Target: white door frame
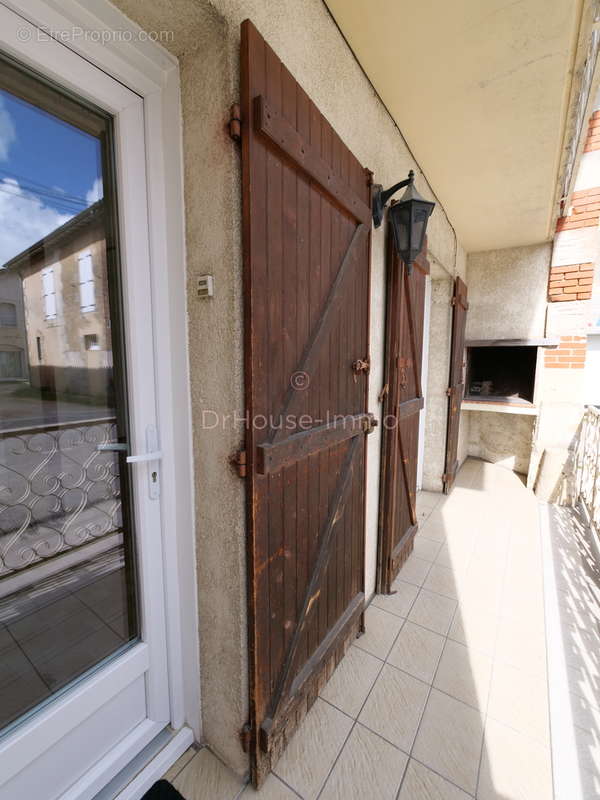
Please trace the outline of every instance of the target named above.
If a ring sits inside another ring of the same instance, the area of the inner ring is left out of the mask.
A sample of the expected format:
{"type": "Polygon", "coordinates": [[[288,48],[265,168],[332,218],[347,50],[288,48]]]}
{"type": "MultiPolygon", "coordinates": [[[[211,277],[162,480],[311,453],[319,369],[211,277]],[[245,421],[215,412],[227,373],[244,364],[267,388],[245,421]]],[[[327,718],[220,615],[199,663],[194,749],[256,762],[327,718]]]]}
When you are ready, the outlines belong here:
{"type": "MultiPolygon", "coordinates": [[[[161,469],[161,505],[163,540],[164,592],[167,637],[166,651],[169,679],[169,705],[165,716],[175,730],[187,724],[200,739],[199,654],[198,650],[191,437],[191,417],[188,368],[183,187],[178,63],[175,58],[154,42],[139,40],[137,27],[105,0],[94,0],[93,14],[86,6],[86,0],[0,0],[0,27],[3,50],[84,97],[79,80],[86,68],[90,71],[88,99],[114,113],[124,111],[115,100],[114,82],[91,67],[91,63],[142,97],[146,152],[131,148],[126,157],[145,161],[150,239],[149,252],[155,350],[155,375],[158,419],[163,457],[161,469]],[[60,37],[60,44],[52,33],[77,29],[92,31],[129,30],[132,36],[102,44],[92,37],[60,37]],[[42,43],[37,34],[26,35],[27,21],[50,33],[42,43]],[[9,7],[23,18],[17,25],[9,7]]],[[[111,668],[144,657],[143,645],[128,652],[97,674],[99,700],[103,681],[109,688],[111,668]]],[[[142,453],[146,444],[139,439],[133,446],[142,453]]],[[[65,697],[40,714],[54,711],[65,697]]],[[[156,709],[158,719],[164,716],[162,709],[156,709]]]]}

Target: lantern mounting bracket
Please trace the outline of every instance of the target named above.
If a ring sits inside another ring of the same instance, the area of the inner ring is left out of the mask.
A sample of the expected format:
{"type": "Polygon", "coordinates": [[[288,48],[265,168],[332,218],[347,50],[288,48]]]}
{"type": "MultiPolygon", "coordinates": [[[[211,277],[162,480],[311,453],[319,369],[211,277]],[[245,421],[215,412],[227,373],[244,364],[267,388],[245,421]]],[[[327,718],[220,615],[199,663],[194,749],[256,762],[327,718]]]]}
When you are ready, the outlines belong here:
{"type": "Polygon", "coordinates": [[[384,191],[382,185],[378,184],[373,187],[373,192],[372,209],[374,224],[376,228],[380,227],[383,220],[384,212],[385,207],[388,201],[398,190],[414,183],[414,171],[410,169],[408,178],[395,184],[388,189],[384,191]]]}

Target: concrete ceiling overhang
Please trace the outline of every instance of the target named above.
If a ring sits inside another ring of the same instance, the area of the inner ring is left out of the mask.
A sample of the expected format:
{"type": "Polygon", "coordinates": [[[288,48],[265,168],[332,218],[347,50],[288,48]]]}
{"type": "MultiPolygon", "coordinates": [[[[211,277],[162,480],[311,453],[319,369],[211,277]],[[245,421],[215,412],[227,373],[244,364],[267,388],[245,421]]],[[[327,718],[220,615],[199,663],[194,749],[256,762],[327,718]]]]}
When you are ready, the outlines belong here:
{"type": "Polygon", "coordinates": [[[327,5],[359,62],[399,128],[468,252],[543,242],[551,236],[556,212],[556,190],[565,149],[576,57],[581,46],[582,0],[465,0],[409,2],[405,0],[326,0],[327,5]]]}

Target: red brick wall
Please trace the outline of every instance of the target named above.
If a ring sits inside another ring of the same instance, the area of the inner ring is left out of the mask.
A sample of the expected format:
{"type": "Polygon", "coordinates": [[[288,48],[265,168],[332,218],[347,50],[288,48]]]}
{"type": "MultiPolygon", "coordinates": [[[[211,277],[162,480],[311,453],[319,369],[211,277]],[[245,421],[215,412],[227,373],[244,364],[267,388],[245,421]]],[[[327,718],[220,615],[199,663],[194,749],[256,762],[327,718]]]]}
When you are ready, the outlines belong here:
{"type": "Polygon", "coordinates": [[[562,336],[560,339],[560,345],[556,348],[546,348],[544,351],[544,366],[548,368],[560,368],[583,369],[585,365],[587,336],[562,336]]]}
{"type": "Polygon", "coordinates": [[[593,263],[586,263],[555,267],[552,267],[550,271],[548,298],[550,302],[557,302],[577,300],[586,300],[591,298],[594,269],[593,263]]]}
{"type": "Polygon", "coordinates": [[[586,142],[584,148],[584,152],[589,152],[600,149],[600,111],[595,111],[590,120],[586,142]]]}
{"type": "Polygon", "coordinates": [[[572,198],[572,203],[569,214],[570,215],[561,217],[557,221],[557,232],[588,227],[597,227],[600,220],[600,187],[594,187],[592,188],[574,192],[572,198]]]}

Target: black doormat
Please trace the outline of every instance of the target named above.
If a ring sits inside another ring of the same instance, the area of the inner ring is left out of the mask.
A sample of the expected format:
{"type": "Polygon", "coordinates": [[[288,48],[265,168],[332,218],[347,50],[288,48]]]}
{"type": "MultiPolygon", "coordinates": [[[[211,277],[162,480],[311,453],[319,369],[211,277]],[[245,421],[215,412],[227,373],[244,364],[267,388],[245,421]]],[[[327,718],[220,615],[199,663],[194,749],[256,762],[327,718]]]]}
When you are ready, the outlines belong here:
{"type": "Polygon", "coordinates": [[[181,794],[177,791],[171,783],[166,780],[162,779],[153,784],[153,785],[143,796],[142,800],[185,800],[181,794]]]}

